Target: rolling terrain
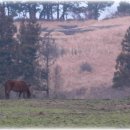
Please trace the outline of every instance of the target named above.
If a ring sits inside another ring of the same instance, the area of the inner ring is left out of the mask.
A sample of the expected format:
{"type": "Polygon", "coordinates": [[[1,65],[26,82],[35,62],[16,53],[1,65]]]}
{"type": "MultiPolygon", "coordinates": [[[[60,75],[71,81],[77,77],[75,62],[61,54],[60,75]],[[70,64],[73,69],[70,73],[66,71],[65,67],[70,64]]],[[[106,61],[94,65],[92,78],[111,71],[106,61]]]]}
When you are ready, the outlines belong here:
{"type": "Polygon", "coordinates": [[[116,59],[121,51],[121,43],[127,30],[130,25],[129,20],[130,22],[130,17],[119,17],[121,18],[116,18],[105,20],[99,21],[95,20],[81,21],[66,21],[62,22],[58,21],[49,22],[45,21],[40,21],[41,26],[43,31],[41,35],[43,35],[47,32],[51,32],[52,37],[54,38],[58,49],[59,55],[55,63],[51,68],[50,87],[51,97],[65,98],[69,99],[93,99],[98,98],[104,99],[121,98],[130,96],[130,89],[128,88],[121,90],[116,90],[112,88],[112,81],[113,75],[115,71],[116,59]],[[56,67],[59,69],[57,80],[54,72],[56,67]],[[58,83],[56,86],[56,79],[58,83]]]}
{"type": "MultiPolygon", "coordinates": [[[[89,98],[110,98],[108,99],[115,98],[119,98],[126,97],[130,95],[130,89],[120,90],[115,90],[111,88],[113,75],[115,70],[116,60],[117,57],[121,51],[121,43],[127,29],[130,25],[129,20],[130,22],[130,17],[122,17],[120,18],[116,18],[107,20],[99,21],[95,20],[85,21],[77,21],[55,22],[43,22],[42,25],[44,31],[52,31],[51,33],[53,37],[56,41],[58,48],[64,52],[58,57],[57,61],[53,67],[57,65],[60,66],[60,74],[61,78],[59,80],[59,84],[57,92],[59,97],[74,98],[82,98],[80,99],[89,98]]],[[[52,77],[51,84],[52,94],[54,89],[54,85],[53,76],[52,77]]],[[[52,75],[54,73],[52,68],[52,75]]]]}
{"type": "Polygon", "coordinates": [[[51,68],[50,87],[51,97],[59,98],[61,99],[46,99],[43,97],[44,93],[37,91],[37,98],[41,98],[43,100],[37,99],[20,99],[0,100],[0,127],[3,128],[7,127],[11,128],[16,127],[21,128],[28,127],[32,128],[41,127],[41,128],[46,127],[60,127],[73,127],[77,128],[94,127],[94,128],[99,127],[130,128],[130,89],[128,88],[120,90],[116,90],[111,87],[112,83],[113,74],[115,70],[116,59],[118,55],[121,51],[121,42],[124,36],[126,31],[129,26],[130,17],[122,17],[108,20],[100,21],[93,21],[95,20],[85,22],[81,21],[57,22],[47,22],[41,23],[43,27],[43,33],[50,31],[54,39],[55,38],[59,54],[59,55],[55,63],[51,68]],[[56,79],[55,70],[56,66],[58,70],[57,78],[56,79]],[[71,100],[64,100],[69,99],[71,100]]]}

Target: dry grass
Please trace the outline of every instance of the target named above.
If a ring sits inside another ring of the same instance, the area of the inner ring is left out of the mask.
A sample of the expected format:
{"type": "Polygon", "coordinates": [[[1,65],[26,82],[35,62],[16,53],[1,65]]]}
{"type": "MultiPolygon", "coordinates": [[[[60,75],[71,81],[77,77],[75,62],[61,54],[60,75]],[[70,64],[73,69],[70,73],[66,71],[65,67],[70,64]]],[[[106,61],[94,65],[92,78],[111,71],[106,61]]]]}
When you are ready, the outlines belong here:
{"type": "MultiPolygon", "coordinates": [[[[79,27],[83,27],[85,28],[91,26],[114,26],[110,28],[108,28],[98,29],[98,28],[93,31],[86,32],[74,34],[75,35],[65,35],[62,33],[57,32],[53,32],[53,36],[57,38],[56,41],[58,45],[65,49],[67,53],[63,56],[58,59],[56,64],[60,65],[62,68],[62,76],[64,80],[64,82],[60,88],[64,93],[68,94],[68,97],[73,98],[116,98],[120,97],[129,96],[130,91],[124,90],[123,91],[117,90],[113,90],[111,87],[112,82],[113,74],[115,70],[116,59],[121,50],[121,42],[124,36],[127,29],[130,25],[129,23],[130,17],[126,17],[122,18],[119,18],[101,21],[94,21],[78,22],[74,22],[73,25],[77,25],[79,27]],[[80,69],[80,65],[86,62],[88,63],[92,66],[93,70],[92,72],[83,72],[81,73],[80,69]],[[77,91],[81,88],[85,88],[86,90],[84,94],[82,95],[78,95],[76,91],[77,91]],[[115,26],[114,25],[120,25],[118,26],[113,27],[115,26]],[[125,92],[127,91],[128,93],[125,92]]],[[[57,26],[55,22],[54,26],[57,26]]],[[[63,25],[65,25],[66,24],[64,22],[63,25]]],[[[67,26],[69,24],[67,23],[66,23],[67,26]]],[[[59,25],[59,23],[57,23],[57,25],[59,25]]]]}
{"type": "MultiPolygon", "coordinates": [[[[41,23],[43,28],[44,27],[48,27],[48,29],[64,29],[60,26],[77,26],[77,27],[82,29],[86,28],[87,29],[92,28],[95,30],[91,31],[86,31],[79,33],[80,32],[73,34],[75,35],[65,35],[64,33],[56,31],[52,32],[53,37],[55,38],[59,48],[63,48],[66,52],[65,55],[63,55],[57,59],[56,66],[57,64],[62,67],[61,74],[63,80],[61,85],[59,89],[59,93],[61,93],[67,97],[68,98],[117,98],[122,97],[129,96],[130,90],[113,90],[111,87],[112,82],[113,74],[115,70],[116,59],[118,55],[121,51],[121,42],[125,34],[127,29],[130,25],[130,17],[120,17],[122,18],[117,18],[108,20],[98,21],[94,20],[86,21],[82,21],[56,22],[45,22],[41,23]],[[80,67],[83,63],[87,63],[93,68],[93,72],[82,72],[80,71],[80,67]],[[81,92],[77,92],[83,88],[84,92],[83,94],[78,94],[81,92]],[[108,29],[108,26],[112,26],[110,27],[108,29]],[[105,27],[103,28],[99,29],[101,28],[99,27],[105,27]],[[96,26],[95,28],[93,27],[96,26]]],[[[54,84],[53,79],[51,82],[51,88],[53,91],[54,84]]],[[[52,71],[52,76],[53,74],[53,69],[52,71]]]]}

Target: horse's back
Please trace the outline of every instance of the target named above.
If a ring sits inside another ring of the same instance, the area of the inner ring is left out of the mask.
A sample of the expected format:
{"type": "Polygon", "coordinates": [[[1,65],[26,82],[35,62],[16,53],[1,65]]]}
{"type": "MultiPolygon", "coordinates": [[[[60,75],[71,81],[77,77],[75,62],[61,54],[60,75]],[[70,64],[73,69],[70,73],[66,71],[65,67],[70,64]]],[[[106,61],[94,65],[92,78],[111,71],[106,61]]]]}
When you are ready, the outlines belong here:
{"type": "Polygon", "coordinates": [[[9,80],[5,82],[5,88],[12,88],[10,87],[14,86],[14,81],[13,80],[9,80]]]}
{"type": "Polygon", "coordinates": [[[19,89],[23,90],[27,90],[28,88],[27,84],[25,83],[27,82],[20,80],[22,81],[15,81],[15,86],[16,88],[19,87],[19,89]]]}
{"type": "Polygon", "coordinates": [[[7,82],[6,80],[5,87],[5,88],[9,88],[15,91],[23,91],[28,89],[28,87],[25,81],[19,80],[8,80],[7,82]]]}

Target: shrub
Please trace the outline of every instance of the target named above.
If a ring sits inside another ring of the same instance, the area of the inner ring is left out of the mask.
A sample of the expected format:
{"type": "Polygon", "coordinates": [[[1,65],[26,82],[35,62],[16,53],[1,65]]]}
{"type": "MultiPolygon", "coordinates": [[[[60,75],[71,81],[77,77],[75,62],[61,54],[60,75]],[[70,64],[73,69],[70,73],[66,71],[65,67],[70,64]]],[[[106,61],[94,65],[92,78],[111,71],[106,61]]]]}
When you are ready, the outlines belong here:
{"type": "Polygon", "coordinates": [[[91,68],[90,64],[86,63],[82,63],[84,64],[81,64],[80,69],[82,72],[87,71],[88,72],[92,72],[92,66],[91,68]]]}
{"type": "Polygon", "coordinates": [[[115,65],[116,72],[114,73],[113,82],[113,87],[115,88],[122,87],[122,88],[126,86],[130,86],[130,27],[129,27],[121,44],[122,46],[122,51],[119,55],[116,60],[116,67],[115,65]]]}

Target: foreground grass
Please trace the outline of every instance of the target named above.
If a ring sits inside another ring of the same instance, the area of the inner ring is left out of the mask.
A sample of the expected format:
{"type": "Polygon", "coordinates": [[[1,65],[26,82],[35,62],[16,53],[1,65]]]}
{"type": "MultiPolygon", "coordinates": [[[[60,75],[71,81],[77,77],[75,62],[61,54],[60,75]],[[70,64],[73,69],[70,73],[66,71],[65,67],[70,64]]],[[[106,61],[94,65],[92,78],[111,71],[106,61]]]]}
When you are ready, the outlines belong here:
{"type": "Polygon", "coordinates": [[[20,100],[0,100],[0,127],[80,127],[78,128],[85,127],[130,127],[130,99],[118,100],[33,100],[35,99],[27,100],[22,99],[20,100]]]}

